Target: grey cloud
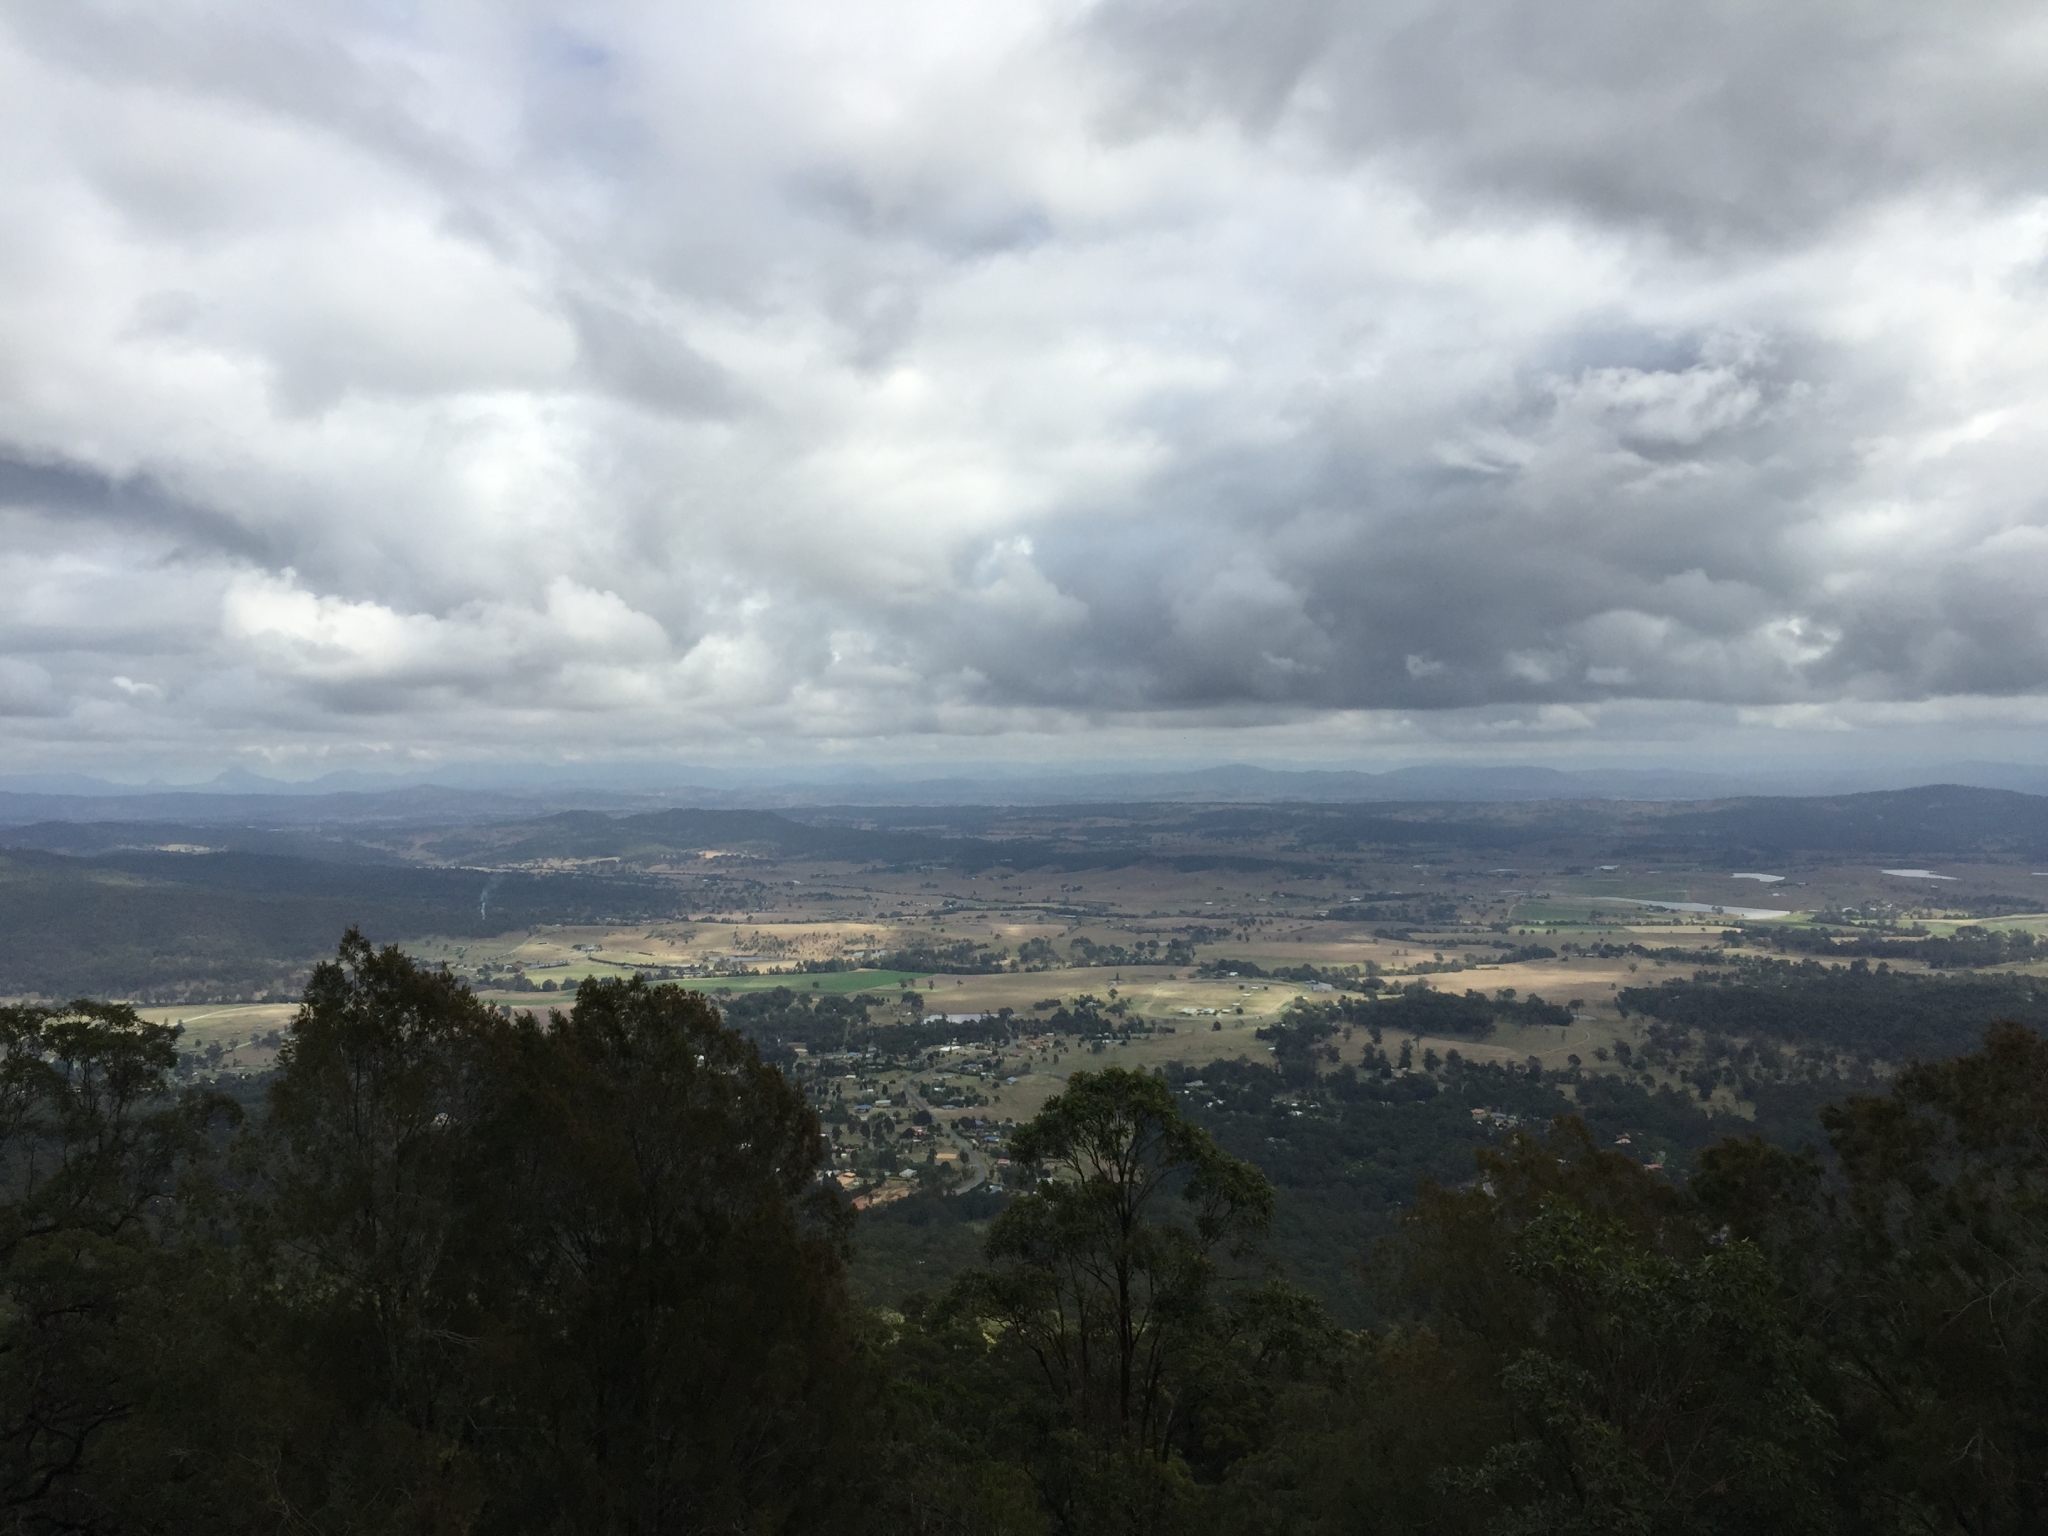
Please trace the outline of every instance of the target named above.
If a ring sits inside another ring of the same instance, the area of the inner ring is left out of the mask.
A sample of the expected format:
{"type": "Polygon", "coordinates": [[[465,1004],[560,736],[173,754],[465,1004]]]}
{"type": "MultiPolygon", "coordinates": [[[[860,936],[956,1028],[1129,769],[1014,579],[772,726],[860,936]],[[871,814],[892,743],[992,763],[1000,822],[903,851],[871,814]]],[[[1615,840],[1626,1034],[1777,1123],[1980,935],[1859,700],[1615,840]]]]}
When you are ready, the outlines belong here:
{"type": "MultiPolygon", "coordinates": [[[[1517,450],[1495,464],[1433,462],[1426,443],[1389,455],[1386,445],[1349,442],[1337,418],[1259,455],[1186,456],[1150,491],[1145,508],[1110,525],[1079,521],[1041,535],[1042,561],[1051,580],[1087,605],[1089,628],[1039,648],[993,650],[983,665],[1013,697],[1040,703],[1202,706],[1284,699],[1319,708],[1426,709],[1650,698],[1748,704],[2034,690],[2048,682],[2048,652],[2033,596],[2043,575],[2030,542],[1994,572],[1961,542],[1932,567],[1869,563],[1859,584],[1800,550],[1800,535],[1825,526],[1871,416],[1841,422],[1781,357],[1715,365],[1695,343],[1662,371],[1589,364],[1573,375],[1531,377],[1492,413],[1446,424],[1447,430],[1509,438],[1517,450]]],[[[1823,373],[1848,362],[1808,348],[1803,364],[1823,373]]],[[[2039,528],[2048,509],[2037,508],[2020,528],[2039,528]]]]}
{"type": "MultiPolygon", "coordinates": [[[[56,457],[38,458],[0,445],[0,519],[83,521],[124,527],[142,533],[168,557],[194,551],[217,552],[257,561],[274,560],[277,550],[263,532],[193,498],[174,493],[147,470],[120,476],[56,457]]],[[[25,536],[17,526],[16,538],[25,536]]]]}
{"type": "Polygon", "coordinates": [[[600,386],[662,413],[691,416],[722,416],[732,412],[742,404],[730,378],[655,315],[635,313],[623,305],[571,297],[566,306],[573,317],[585,366],[600,386]]]}
{"type": "MultiPolygon", "coordinates": [[[[436,92],[451,83],[423,71],[429,55],[415,50],[426,20],[422,13],[322,0],[300,7],[218,6],[179,0],[141,11],[106,0],[81,0],[81,4],[21,10],[8,16],[8,34],[40,57],[85,78],[162,94],[170,102],[230,104],[256,129],[294,121],[318,126],[353,145],[432,174],[443,187],[458,187],[478,170],[473,153],[438,108],[436,92]]],[[[115,181],[130,213],[160,221],[159,231],[183,235],[244,222],[269,199],[292,200],[308,189],[274,185],[255,197],[222,181],[219,166],[136,163],[105,154],[103,144],[87,160],[94,174],[115,181]]]]}
{"type": "Polygon", "coordinates": [[[975,178],[968,167],[947,168],[950,173],[918,178],[907,185],[886,186],[860,166],[841,161],[811,168],[791,180],[791,195],[798,205],[816,210],[865,239],[912,241],[945,256],[962,259],[1030,249],[1054,237],[1053,224],[1047,210],[1015,189],[975,178]]]}
{"type": "Polygon", "coordinates": [[[907,15],[881,43],[837,6],[388,8],[337,3],[290,9],[45,7],[0,22],[8,67],[33,88],[0,115],[17,193],[0,193],[0,237],[19,269],[0,299],[0,543],[18,603],[0,623],[0,703],[50,743],[162,732],[296,750],[370,742],[573,743],[580,752],[690,740],[1160,729],[1375,715],[1468,738],[1739,710],[1925,707],[2048,690],[2043,481],[2042,236],[2017,196],[2040,186],[2034,55],[2002,48],[2018,8],[1431,5],[1112,3],[1069,34],[1034,7],[907,15]]]}
{"type": "Polygon", "coordinates": [[[1460,193],[1654,229],[1687,244],[1803,238],[1864,207],[1911,190],[2003,196],[2039,194],[2048,179],[2038,148],[2048,65],[2028,40],[2039,11],[2019,1],[1939,8],[1904,0],[1870,4],[1764,5],[1624,0],[1443,0],[1389,5],[1303,0],[1249,7],[1222,0],[1111,0],[1095,17],[1096,34],[1127,64],[1135,83],[1126,126],[1228,114],[1256,133],[1293,121],[1342,154],[1390,157],[1445,207],[1460,193]]]}
{"type": "Polygon", "coordinates": [[[0,657],[0,717],[51,717],[63,713],[63,705],[48,671],[37,665],[14,658],[0,657]]]}

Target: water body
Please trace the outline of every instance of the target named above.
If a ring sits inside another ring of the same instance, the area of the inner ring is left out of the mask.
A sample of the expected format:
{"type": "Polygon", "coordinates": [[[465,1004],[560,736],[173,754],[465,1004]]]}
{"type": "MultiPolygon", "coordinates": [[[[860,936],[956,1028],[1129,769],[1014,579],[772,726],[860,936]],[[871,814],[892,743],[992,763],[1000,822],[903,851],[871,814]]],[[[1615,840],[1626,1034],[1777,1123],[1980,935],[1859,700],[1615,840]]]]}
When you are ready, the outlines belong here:
{"type": "Polygon", "coordinates": [[[1729,878],[1740,880],[1748,880],[1768,884],[1780,883],[1786,878],[1781,875],[1753,872],[1735,872],[1729,878]]]}
{"type": "Polygon", "coordinates": [[[1932,880],[1954,881],[1957,877],[1942,875],[1923,869],[1886,869],[1881,872],[1889,876],[1902,878],[1932,880]]]}

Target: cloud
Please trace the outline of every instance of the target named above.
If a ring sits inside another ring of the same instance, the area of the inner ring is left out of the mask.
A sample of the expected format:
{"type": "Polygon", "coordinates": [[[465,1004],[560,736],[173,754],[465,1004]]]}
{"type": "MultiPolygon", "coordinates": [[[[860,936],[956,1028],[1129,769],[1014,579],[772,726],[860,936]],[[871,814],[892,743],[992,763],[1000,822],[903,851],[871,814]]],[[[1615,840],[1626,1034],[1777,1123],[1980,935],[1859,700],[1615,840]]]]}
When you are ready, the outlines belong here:
{"type": "Polygon", "coordinates": [[[1260,136],[1298,132],[1346,159],[1385,159],[1428,187],[1438,205],[1485,203],[1518,210],[1551,209],[1710,248],[1808,240],[1829,226],[1907,195],[2040,196],[2048,177],[2035,150],[2045,27],[2038,7],[2002,0],[1942,14],[1905,0],[1843,6],[1761,6],[1643,0],[1434,0],[1397,6],[1290,0],[1250,8],[1219,0],[1111,0],[1093,18],[1093,30],[1126,64],[1134,81],[1121,117],[1130,128],[1224,117],[1260,136]]]}
{"type": "Polygon", "coordinates": [[[233,754],[636,752],[1006,741],[1045,751],[1137,751],[1144,740],[1324,744],[1659,738],[1682,719],[1733,738],[1807,720],[1913,732],[1963,712],[2028,730],[2047,684],[2048,188],[2034,147],[2048,41],[2036,10],[1581,3],[934,5],[392,7],[318,4],[28,7],[0,20],[0,545],[0,703],[23,761],[163,748],[233,754]]]}
{"type": "Polygon", "coordinates": [[[565,577],[555,579],[534,608],[493,601],[473,601],[444,616],[399,612],[381,602],[315,594],[298,586],[294,570],[278,576],[242,572],[231,581],[223,597],[222,631],[229,643],[245,650],[247,666],[346,709],[401,709],[408,697],[495,697],[514,707],[600,708],[633,691],[632,678],[669,660],[669,638],[655,620],[630,608],[615,592],[590,590],[565,577]]]}
{"type": "Polygon", "coordinates": [[[0,656],[0,716],[14,717],[51,715],[59,712],[60,706],[49,672],[36,664],[0,656]]]}

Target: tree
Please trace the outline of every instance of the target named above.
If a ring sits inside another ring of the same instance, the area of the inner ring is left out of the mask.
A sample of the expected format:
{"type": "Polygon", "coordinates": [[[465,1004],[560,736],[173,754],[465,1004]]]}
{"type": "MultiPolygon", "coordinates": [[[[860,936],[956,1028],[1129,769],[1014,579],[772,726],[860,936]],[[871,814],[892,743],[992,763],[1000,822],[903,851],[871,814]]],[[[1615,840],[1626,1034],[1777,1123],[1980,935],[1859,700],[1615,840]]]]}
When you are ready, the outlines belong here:
{"type": "Polygon", "coordinates": [[[1755,1243],[1714,1233],[1692,1201],[1627,1158],[1597,1149],[1578,1120],[1562,1116],[1546,1138],[1517,1134],[1503,1150],[1480,1153],[1481,1180],[1468,1191],[1425,1190],[1392,1257],[1397,1290],[1452,1350],[1476,1348],[1488,1359],[1498,1395],[1480,1414],[1501,1424],[1499,1438],[1475,1461],[1440,1468],[1437,1488],[1503,1512],[1517,1531],[1686,1533],[1804,1531],[1824,1524],[1813,1474],[1834,1453],[1833,1423],[1805,1386],[1802,1359],[1769,1262],[1755,1243]]]}
{"type": "Polygon", "coordinates": [[[1796,1157],[1753,1141],[1725,1145],[1704,1155],[1698,1189],[1709,1210],[1771,1255],[1786,1279],[1786,1297],[1818,1358],[1813,1376],[1840,1421],[1850,1454],[1837,1485],[1845,1519],[1858,1529],[2019,1534],[2048,1527],[2048,1041],[2018,1024],[1998,1024],[1975,1054],[1905,1067],[1887,1095],[1853,1098],[1821,1114],[1840,1163],[1835,1180],[1811,1157],[1796,1157]]]}
{"type": "Polygon", "coordinates": [[[92,1529],[104,1522],[123,1482],[122,1431],[164,1404],[166,1388],[194,1334],[190,1255],[174,1239],[172,1198],[181,1174],[205,1153],[213,1127],[233,1113],[223,1102],[203,1094],[172,1095],[176,1029],[144,1023],[130,1006],[80,1000],[66,1005],[0,1007],[0,1506],[10,1527],[21,1531],[92,1529]]]}
{"type": "Polygon", "coordinates": [[[844,1277],[849,1215],[835,1189],[817,1181],[821,1127],[801,1095],[697,994],[635,980],[586,982],[570,1015],[518,1034],[513,1088],[487,1135],[490,1165],[504,1169],[516,1190],[502,1261],[511,1292],[494,1392],[518,1427],[493,1445],[494,1466],[520,1530],[645,1532],[815,1530],[843,1516],[857,1479],[863,1383],[844,1277]]]}
{"type": "Polygon", "coordinates": [[[1030,1389],[1017,1410],[1017,1433],[1037,1446],[1034,1475],[1053,1518],[1063,1529],[1149,1529],[1163,1525],[1185,1490],[1186,1470],[1177,1442],[1190,1428],[1181,1413],[1188,1381],[1182,1374],[1228,1326],[1214,1292],[1219,1258],[1244,1252],[1270,1219],[1273,1191],[1255,1167],[1229,1156],[1183,1114],[1163,1079],[1113,1068],[1079,1073],[1012,1139],[1011,1152],[1036,1184],[998,1217],[987,1240],[988,1267],[962,1278],[950,1302],[953,1314],[988,1320],[1030,1389]]]}
{"type": "Polygon", "coordinates": [[[642,982],[586,982],[571,1014],[507,1019],[478,1003],[457,980],[349,933],[335,962],[317,969],[283,1051],[266,1134],[252,1151],[260,1195],[249,1227],[267,1267],[256,1288],[274,1354],[290,1358],[300,1386],[286,1424],[270,1436],[274,1503],[291,1519],[321,1529],[632,1533],[812,1529],[841,1513],[853,1480],[862,1380],[843,1278],[846,1212],[815,1179],[820,1127],[799,1094],[698,995],[642,982]]]}
{"type": "Polygon", "coordinates": [[[264,1125],[245,1153],[251,1176],[249,1305],[270,1353],[299,1385],[294,1408],[269,1438],[275,1502],[289,1519],[341,1530],[456,1527],[474,1518],[490,1493],[476,1457],[478,1342],[492,1330],[504,1273],[493,1252],[507,1215],[505,1170],[491,1166],[479,1133],[496,1111],[513,1026],[444,970],[419,965],[394,946],[378,949],[352,927],[334,959],[315,968],[283,1044],[264,1125]]]}

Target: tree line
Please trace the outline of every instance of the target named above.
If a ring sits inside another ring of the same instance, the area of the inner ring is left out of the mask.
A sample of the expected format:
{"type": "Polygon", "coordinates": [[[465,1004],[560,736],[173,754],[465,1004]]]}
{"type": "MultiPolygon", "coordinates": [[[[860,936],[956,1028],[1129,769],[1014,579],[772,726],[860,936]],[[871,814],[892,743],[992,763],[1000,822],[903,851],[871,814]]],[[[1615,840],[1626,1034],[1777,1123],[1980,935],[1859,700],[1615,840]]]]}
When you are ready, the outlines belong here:
{"type": "Polygon", "coordinates": [[[351,934],[311,979],[261,1107],[171,1086],[175,1033],[104,1002],[0,1009],[0,1502],[14,1531],[1062,1533],[1613,1532],[2033,1532],[2048,1520],[2048,1043],[2020,1025],[1996,1025],[1975,1054],[1908,1067],[1889,1088],[1826,1109],[1827,1156],[1724,1140],[1681,1187],[1563,1117],[1481,1152],[1468,1178],[1429,1184],[1357,1272],[1375,1322],[1341,1329],[1265,1255],[1275,1191],[1253,1160],[1221,1147],[1160,1075],[1079,1071],[1010,1142],[1022,1195],[993,1206],[980,1264],[889,1312],[859,1309],[846,1292],[853,1217],[817,1173],[820,1124],[799,1093],[701,996],[636,980],[586,984],[567,1013],[505,1019],[448,976],[351,934]]]}
{"type": "Polygon", "coordinates": [[[2026,929],[1997,929],[1973,925],[1956,928],[1950,936],[1932,936],[1919,926],[1907,932],[1885,929],[1829,927],[1822,923],[1769,927],[1749,925],[1740,930],[1743,942],[1766,945],[1785,953],[1918,961],[1933,969],[1986,968],[2030,960],[2040,951],[2036,936],[2026,929]]]}
{"type": "Polygon", "coordinates": [[[1622,988],[1615,998],[1623,1017],[1639,1014],[1689,1028],[1828,1048],[1852,1055],[1902,1061],[1911,1057],[1949,1054],[1968,1047],[1993,1020],[2014,1020],[2037,1027],[2048,1026],[2048,989],[2037,976],[2015,973],[1967,975],[1907,973],[1859,959],[1841,967],[1814,960],[1765,960],[1745,964],[1739,971],[1671,978],[1658,985],[1622,988]]]}

